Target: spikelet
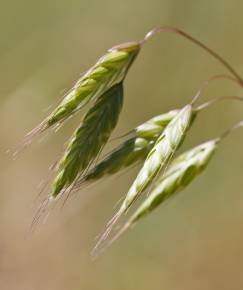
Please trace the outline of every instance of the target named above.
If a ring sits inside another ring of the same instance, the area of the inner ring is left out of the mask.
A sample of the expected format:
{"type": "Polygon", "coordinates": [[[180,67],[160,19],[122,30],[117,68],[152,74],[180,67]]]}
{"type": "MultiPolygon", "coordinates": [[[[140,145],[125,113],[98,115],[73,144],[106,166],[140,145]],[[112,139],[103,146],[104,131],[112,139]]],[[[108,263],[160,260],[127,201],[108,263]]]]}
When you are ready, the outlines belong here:
{"type": "Polygon", "coordinates": [[[138,196],[141,193],[149,186],[155,177],[170,158],[181,144],[185,136],[185,134],[191,123],[193,113],[192,106],[189,104],[184,107],[171,121],[159,137],[151,151],[149,153],[143,166],[134,182],[129,191],[121,207],[122,208],[121,212],[126,212],[133,202],[138,196]]]}
{"type": "Polygon", "coordinates": [[[214,139],[200,145],[182,154],[177,158],[173,161],[170,167],[164,176],[162,175],[158,180],[154,188],[150,194],[131,218],[133,224],[139,220],[140,218],[149,213],[153,210],[164,201],[170,197],[177,192],[188,186],[189,183],[206,168],[217,147],[219,139],[214,139]]]}
{"type": "Polygon", "coordinates": [[[150,213],[162,203],[169,198],[189,185],[190,182],[206,168],[208,164],[215,152],[219,141],[219,139],[214,139],[200,145],[182,154],[174,160],[168,169],[166,173],[159,178],[154,187],[151,193],[138,208],[121,229],[117,233],[112,239],[110,239],[102,250],[108,247],[116,240],[127,230],[137,223],[140,219],[146,216],[150,213]]]}
{"type": "Polygon", "coordinates": [[[198,46],[216,59],[234,76],[234,80],[242,86],[243,85],[243,81],[241,77],[229,63],[223,58],[210,48],[184,31],[181,30],[175,27],[167,26],[162,27],[157,27],[148,32],[143,39],[137,42],[132,42],[119,45],[112,47],[104,56],[99,59],[95,65],[80,77],[80,78],[65,96],[63,100],[51,114],[38,126],[28,133],[14,154],[16,155],[20,150],[31,142],[34,136],[54,126],[58,126],[86,104],[89,101],[99,96],[114,85],[122,81],[125,77],[129,68],[138,54],[141,48],[150,38],[159,33],[164,32],[174,33],[179,36],[181,36],[198,46]]]}
{"type": "Polygon", "coordinates": [[[53,183],[53,189],[51,195],[54,198],[74,182],[78,174],[84,172],[85,170],[95,159],[107,141],[118,120],[119,114],[120,113],[123,101],[123,85],[121,83],[114,86],[101,96],[97,100],[93,107],[87,113],[80,127],[75,132],[69,143],[65,152],[57,167],[57,175],[53,183]]]}
{"type": "Polygon", "coordinates": [[[100,58],[96,64],[84,74],[81,77],[71,89],[57,107],[42,123],[27,134],[19,149],[30,143],[35,135],[42,132],[51,127],[55,126],[59,126],[62,122],[66,120],[91,100],[96,99],[113,86],[123,81],[130,67],[140,50],[140,44],[137,42],[131,42],[112,47],[104,56],[100,58]]]}
{"type": "Polygon", "coordinates": [[[114,225],[118,220],[122,214],[126,213],[130,207],[139,196],[144,191],[149,187],[162,169],[166,166],[168,162],[172,157],[175,152],[182,143],[184,139],[186,132],[194,119],[194,111],[191,104],[188,104],[179,111],[178,113],[171,121],[162,133],[158,138],[155,144],[149,153],[145,161],[143,166],[137,176],[135,180],[129,190],[119,210],[118,211],[108,224],[106,229],[104,233],[99,240],[94,249],[94,251],[99,248],[101,244],[105,241],[114,225]]]}
{"type": "Polygon", "coordinates": [[[106,176],[110,176],[141,161],[141,162],[145,160],[147,155],[151,149],[159,135],[160,135],[168,124],[172,119],[177,114],[179,110],[174,110],[154,117],[140,125],[132,130],[132,137],[122,143],[118,146],[111,152],[106,155],[99,163],[89,170],[87,174],[79,178],[76,183],[75,191],[79,190],[83,185],[85,183],[90,183],[98,180],[106,176]]]}
{"type": "MultiPolygon", "coordinates": [[[[145,160],[148,153],[153,146],[155,142],[158,137],[163,131],[170,121],[178,114],[179,110],[177,109],[156,116],[145,122],[134,129],[129,133],[134,135],[129,139],[121,144],[111,152],[85,175],[80,178],[79,179],[76,185],[75,191],[79,190],[85,182],[93,182],[98,180],[105,176],[109,176],[118,172],[123,169],[127,168],[132,165],[136,163],[141,162],[145,160]]],[[[201,111],[215,103],[226,100],[233,100],[242,101],[243,98],[238,96],[223,96],[221,97],[217,97],[201,105],[194,109],[193,114],[193,118],[201,111]]],[[[130,135],[128,133],[123,136],[130,135]]]]}

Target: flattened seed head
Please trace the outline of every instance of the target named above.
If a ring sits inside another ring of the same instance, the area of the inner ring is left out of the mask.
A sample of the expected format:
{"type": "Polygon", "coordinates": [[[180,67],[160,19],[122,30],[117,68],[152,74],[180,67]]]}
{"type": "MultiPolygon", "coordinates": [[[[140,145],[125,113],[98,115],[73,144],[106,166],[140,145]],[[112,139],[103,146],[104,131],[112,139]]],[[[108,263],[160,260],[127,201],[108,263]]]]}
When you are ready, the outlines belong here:
{"type": "Polygon", "coordinates": [[[85,171],[95,159],[106,143],[117,122],[122,107],[123,99],[123,85],[121,83],[114,86],[98,98],[95,103],[86,114],[81,124],[74,133],[62,157],[57,166],[57,176],[53,183],[53,189],[51,195],[55,197],[63,190],[66,190],[75,181],[77,176],[85,171]]]}
{"type": "Polygon", "coordinates": [[[181,144],[185,134],[190,124],[192,112],[192,106],[189,104],[182,108],[179,112],[169,123],[165,130],[161,134],[158,138],[155,144],[149,153],[142,167],[130,188],[126,195],[124,200],[119,209],[108,224],[108,225],[104,233],[99,240],[95,248],[97,248],[106,240],[110,233],[113,227],[124,213],[127,212],[132,205],[139,197],[152,183],[161,170],[166,166],[168,161],[172,158],[179,145],[181,144]]]}
{"type": "Polygon", "coordinates": [[[156,208],[167,199],[179,191],[188,186],[191,181],[205,169],[212,157],[217,147],[218,140],[216,139],[204,143],[190,150],[183,153],[174,160],[171,164],[166,173],[159,178],[154,187],[151,193],[147,198],[140,206],[131,218],[129,222],[130,225],[134,224],[141,218],[145,216],[156,208]]]}
{"type": "Polygon", "coordinates": [[[99,59],[96,64],[92,67],[81,77],[59,105],[47,119],[47,122],[49,127],[58,123],[67,118],[82,107],[91,100],[95,99],[116,84],[120,83],[125,77],[131,65],[135,59],[140,49],[140,44],[136,42],[132,42],[115,46],[108,50],[106,54],[99,59]]]}
{"type": "Polygon", "coordinates": [[[162,132],[175,115],[180,111],[178,110],[174,110],[163,114],[161,114],[152,118],[135,128],[131,131],[134,135],[134,136],[122,143],[112,151],[105,156],[103,160],[102,160],[88,172],[85,176],[81,176],[78,180],[76,190],[80,189],[84,183],[88,182],[93,182],[104,177],[117,173],[123,169],[135,164],[138,162],[141,162],[145,160],[148,153],[153,146],[157,138],[162,132]]]}
{"type": "Polygon", "coordinates": [[[98,250],[103,251],[110,246],[123,234],[134,225],[142,218],[146,216],[159,206],[163,202],[177,192],[182,189],[186,186],[206,167],[214,152],[217,147],[218,139],[216,139],[207,142],[196,147],[182,154],[171,164],[169,169],[166,174],[162,176],[157,182],[154,189],[151,193],[143,202],[125,224],[120,229],[110,240],[103,244],[99,243],[98,246],[94,249],[95,253],[98,250]]]}

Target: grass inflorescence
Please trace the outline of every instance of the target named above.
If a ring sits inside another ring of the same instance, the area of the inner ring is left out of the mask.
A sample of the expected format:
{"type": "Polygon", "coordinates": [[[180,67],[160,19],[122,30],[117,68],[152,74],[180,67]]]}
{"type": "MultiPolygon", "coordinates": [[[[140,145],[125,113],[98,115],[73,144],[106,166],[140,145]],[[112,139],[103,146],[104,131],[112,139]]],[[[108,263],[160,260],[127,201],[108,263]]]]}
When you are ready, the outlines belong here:
{"type": "Polygon", "coordinates": [[[208,84],[217,79],[230,80],[243,87],[243,79],[227,61],[212,49],[185,32],[177,28],[167,26],[156,28],[147,33],[142,40],[127,43],[115,46],[108,50],[106,54],[99,59],[96,64],[84,73],[56,107],[42,123],[25,136],[20,148],[24,147],[31,142],[34,136],[46,130],[59,127],[87,104],[91,106],[84,115],[80,124],[71,137],[62,156],[55,166],[55,175],[50,192],[37,213],[34,223],[48,206],[64,195],[68,196],[71,192],[81,190],[83,186],[102,179],[106,176],[111,176],[138,163],[142,164],[140,170],[127,193],[119,209],[109,223],[94,249],[95,254],[112,244],[120,235],[150,213],[162,203],[184,188],[188,186],[193,179],[205,170],[220,141],[235,129],[243,126],[243,122],[238,123],[219,137],[202,144],[174,158],[174,155],[180,147],[197,114],[210,105],[226,99],[243,101],[243,97],[235,96],[223,96],[212,99],[201,105],[195,107],[194,103],[208,84]],[[183,37],[201,48],[213,57],[229,71],[231,75],[216,75],[205,81],[199,89],[192,102],[179,109],[160,114],[143,123],[123,136],[124,140],[110,152],[100,159],[99,157],[104,147],[108,141],[118,121],[123,102],[123,83],[129,69],[138,55],[141,48],[154,36],[163,32],[169,32],[183,37]],[[120,230],[108,241],[108,237],[121,216],[128,212],[138,198],[146,191],[148,195],[120,230]]]}
{"type": "Polygon", "coordinates": [[[178,112],[178,110],[172,110],[167,113],[161,114],[152,118],[135,128],[130,132],[124,135],[132,136],[129,139],[123,142],[109,153],[96,165],[88,171],[86,175],[81,175],[78,179],[76,183],[75,190],[79,190],[85,183],[90,183],[98,180],[106,176],[109,176],[119,172],[123,169],[127,169],[129,167],[145,160],[147,155],[153,146],[158,137],[163,131],[168,124],[172,119],[178,112]]]}
{"type": "Polygon", "coordinates": [[[220,143],[230,134],[235,130],[243,126],[243,121],[240,122],[229,128],[218,137],[210,140],[195,147],[181,154],[176,158],[172,162],[165,173],[160,176],[156,182],[150,194],[141,204],[131,216],[112,238],[104,243],[101,248],[94,248],[92,253],[94,258],[110,246],[123,234],[137,224],[138,221],[151,213],[163,203],[185,188],[200,174],[205,171],[216,151],[220,143]]]}
{"type": "Polygon", "coordinates": [[[57,127],[92,100],[94,100],[100,96],[115,85],[120,83],[124,80],[129,69],[139,52],[141,45],[137,42],[131,42],[112,47],[107,53],[98,60],[96,64],[80,77],[80,78],[64,97],[60,103],[46,119],[29,133],[25,137],[17,152],[30,143],[34,136],[54,126],[57,127]]]}
{"type": "Polygon", "coordinates": [[[93,107],[86,114],[81,124],[77,129],[72,137],[62,158],[57,166],[57,176],[53,183],[52,197],[56,197],[65,189],[73,183],[77,176],[85,171],[96,158],[99,153],[108,140],[112,131],[117,123],[123,102],[123,86],[121,82],[110,89],[98,98],[93,107]]]}
{"type": "Polygon", "coordinates": [[[102,235],[94,249],[98,249],[102,243],[106,240],[112,229],[122,215],[128,211],[131,206],[139,197],[152,183],[161,171],[161,170],[165,169],[168,163],[173,156],[173,155],[182,143],[185,137],[186,132],[189,128],[193,119],[193,112],[192,105],[188,104],[179,111],[176,115],[169,123],[164,130],[159,136],[151,150],[150,150],[142,167],[129,190],[126,195],[125,198],[117,212],[109,222],[105,231],[102,235]]]}
{"type": "MultiPolygon", "coordinates": [[[[172,163],[169,167],[165,174],[160,176],[155,184],[153,189],[149,195],[128,220],[122,228],[117,232],[113,238],[103,245],[102,251],[109,246],[123,234],[127,230],[133,226],[141,219],[145,217],[166,200],[187,186],[188,186],[191,181],[205,169],[214,153],[217,147],[219,139],[214,139],[216,140],[211,140],[192,149],[178,156],[172,163]]],[[[96,251],[92,252],[95,256],[96,251]]]]}

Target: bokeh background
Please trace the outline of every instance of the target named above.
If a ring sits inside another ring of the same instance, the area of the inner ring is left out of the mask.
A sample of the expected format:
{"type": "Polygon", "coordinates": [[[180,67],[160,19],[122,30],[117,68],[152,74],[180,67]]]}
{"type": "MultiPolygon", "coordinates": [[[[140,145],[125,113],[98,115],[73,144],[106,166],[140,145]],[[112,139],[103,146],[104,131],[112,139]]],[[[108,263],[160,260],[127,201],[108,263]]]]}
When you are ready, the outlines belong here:
{"type": "MultiPolygon", "coordinates": [[[[242,191],[243,175],[243,131],[236,132],[222,144],[206,172],[196,180],[183,192],[163,206],[125,235],[108,251],[95,262],[91,261],[90,254],[95,238],[103,229],[106,222],[114,212],[114,206],[126,192],[136,173],[136,168],[121,176],[107,180],[79,193],[75,198],[69,200],[64,208],[55,210],[46,223],[33,234],[29,235],[29,229],[37,204],[38,185],[48,174],[48,167],[55,161],[69,136],[80,121],[82,114],[78,115],[59,131],[38,140],[15,160],[5,151],[18,143],[24,135],[47,115],[49,106],[57,103],[65,90],[111,46],[131,40],[139,39],[154,26],[171,24],[182,28],[206,43],[228,59],[243,76],[242,1],[210,0],[199,1],[187,0],[145,0],[101,1],[65,0],[53,1],[14,0],[1,2],[0,17],[0,168],[0,289],[7,290],[72,290],[103,290],[155,290],[159,289],[176,290],[243,290],[243,195],[242,191]]],[[[185,104],[189,101],[203,80],[215,74],[227,72],[214,59],[198,48],[181,38],[166,33],[153,38],[143,49],[125,82],[125,101],[119,124],[112,136],[118,136],[154,115],[185,104]]],[[[184,150],[217,135],[243,116],[242,103],[224,102],[208,109],[199,116],[182,148],[184,150]]],[[[241,88],[227,81],[220,80],[211,84],[200,101],[204,101],[214,96],[227,95],[243,95],[241,88]]]]}

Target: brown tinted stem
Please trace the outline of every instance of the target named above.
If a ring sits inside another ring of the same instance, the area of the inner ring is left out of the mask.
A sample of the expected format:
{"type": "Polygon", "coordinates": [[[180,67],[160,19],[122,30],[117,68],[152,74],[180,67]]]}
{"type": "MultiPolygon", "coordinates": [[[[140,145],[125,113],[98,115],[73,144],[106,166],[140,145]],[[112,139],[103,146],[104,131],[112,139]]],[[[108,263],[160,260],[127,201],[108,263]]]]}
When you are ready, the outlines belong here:
{"type": "Polygon", "coordinates": [[[230,128],[225,131],[219,138],[219,142],[220,141],[224,139],[234,131],[239,128],[243,127],[243,120],[239,122],[234,125],[230,128]]]}
{"type": "Polygon", "coordinates": [[[147,33],[145,37],[141,42],[142,45],[144,43],[156,34],[162,32],[169,32],[174,33],[183,37],[194,43],[196,45],[200,47],[207,52],[221,63],[243,86],[243,80],[241,77],[235,70],[226,60],[213,50],[200,41],[193,37],[187,33],[175,27],[168,26],[164,26],[162,27],[154,28],[154,29],[147,33]]]}
{"type": "Polygon", "coordinates": [[[241,86],[243,85],[237,80],[237,79],[232,76],[225,75],[219,74],[221,75],[215,75],[211,77],[205,81],[201,84],[199,89],[193,98],[191,102],[192,105],[196,102],[203,92],[207,87],[210,83],[216,80],[224,79],[225,80],[229,80],[241,86]]]}

